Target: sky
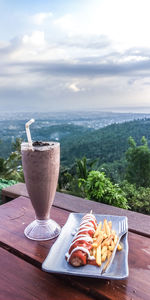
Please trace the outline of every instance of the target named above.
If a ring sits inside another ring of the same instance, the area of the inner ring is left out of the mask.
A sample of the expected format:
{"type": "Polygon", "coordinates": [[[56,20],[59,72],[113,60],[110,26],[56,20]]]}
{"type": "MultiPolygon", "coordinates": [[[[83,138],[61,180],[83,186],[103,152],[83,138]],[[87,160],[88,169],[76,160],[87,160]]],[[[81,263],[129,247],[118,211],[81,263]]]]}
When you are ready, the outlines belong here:
{"type": "Polygon", "coordinates": [[[0,111],[42,111],[85,110],[99,110],[125,108],[139,109],[143,107],[150,107],[150,40],[149,36],[150,22],[150,0],[144,0],[54,0],[28,0],[24,1],[16,0],[0,0],[0,111]]]}

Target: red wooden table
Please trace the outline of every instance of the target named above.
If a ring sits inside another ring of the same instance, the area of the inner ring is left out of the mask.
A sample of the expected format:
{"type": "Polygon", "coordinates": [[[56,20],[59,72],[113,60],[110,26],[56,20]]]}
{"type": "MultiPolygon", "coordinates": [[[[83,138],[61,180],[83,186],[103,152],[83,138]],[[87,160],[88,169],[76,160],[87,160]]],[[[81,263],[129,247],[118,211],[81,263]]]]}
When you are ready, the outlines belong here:
{"type": "Polygon", "coordinates": [[[56,239],[42,242],[31,241],[24,236],[24,228],[34,219],[34,213],[29,198],[22,196],[14,200],[0,206],[0,256],[1,254],[0,265],[1,269],[0,276],[0,300],[31,299],[41,299],[43,300],[56,299],[131,299],[146,300],[150,299],[150,216],[146,216],[141,214],[132,213],[133,217],[125,210],[119,210],[116,208],[99,204],[92,201],[88,201],[68,195],[56,193],[54,204],[51,211],[51,217],[63,227],[69,215],[70,211],[80,212],[86,212],[93,208],[93,213],[110,214],[121,214],[128,215],[129,223],[129,277],[124,280],[108,280],[85,278],[69,276],[49,274],[41,270],[41,265],[56,239]]]}

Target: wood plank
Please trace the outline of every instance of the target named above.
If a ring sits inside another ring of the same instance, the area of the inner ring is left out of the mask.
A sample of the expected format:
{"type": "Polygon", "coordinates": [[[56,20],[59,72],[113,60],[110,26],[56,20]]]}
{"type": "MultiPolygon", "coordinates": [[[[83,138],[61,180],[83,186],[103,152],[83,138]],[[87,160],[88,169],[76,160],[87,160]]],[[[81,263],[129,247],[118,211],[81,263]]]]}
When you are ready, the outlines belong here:
{"type": "MultiPolygon", "coordinates": [[[[88,200],[70,195],[57,192],[55,198],[54,202],[54,206],[58,207],[63,208],[69,211],[80,212],[86,212],[92,209],[94,213],[104,214],[109,215],[107,214],[119,215],[124,216],[124,215],[128,217],[129,229],[130,231],[146,236],[150,237],[150,216],[139,213],[134,213],[136,212],[126,210],[111,206],[102,203],[98,203],[94,201],[88,200]]],[[[29,197],[28,196],[27,190],[25,184],[21,183],[15,185],[14,186],[8,187],[2,190],[3,199],[7,197],[14,198],[21,196],[29,197]]]]}
{"type": "Polygon", "coordinates": [[[29,197],[26,187],[27,186],[23,183],[17,183],[17,184],[4,188],[3,188],[1,192],[2,198],[3,203],[6,203],[9,198],[12,199],[14,199],[20,196],[29,197]]]}
{"type": "Polygon", "coordinates": [[[82,299],[87,300],[94,299],[82,292],[72,287],[60,278],[44,272],[26,262],[12,254],[1,248],[0,249],[0,270],[1,268],[0,277],[0,300],[15,300],[19,299],[24,300],[50,300],[50,299],[54,300],[58,300],[75,299],[80,300],[82,299]]]}
{"type": "MultiPolygon", "coordinates": [[[[150,239],[133,233],[129,233],[129,266],[130,274],[128,279],[119,281],[107,280],[88,279],[65,276],[61,277],[68,282],[68,284],[89,293],[93,297],[100,300],[103,295],[103,299],[129,299],[140,300],[142,299],[147,300],[150,294],[150,286],[149,282],[150,274],[150,239]]],[[[56,241],[54,240],[42,242],[31,241],[24,237],[23,230],[26,225],[33,219],[34,214],[29,199],[20,197],[0,207],[0,226],[1,246],[18,255],[40,268],[43,261],[47,255],[51,246],[56,241]]],[[[66,222],[69,212],[59,208],[53,207],[52,210],[52,216],[56,221],[62,225],[66,222]]]]}
{"type": "MultiPolygon", "coordinates": [[[[39,261],[41,262],[47,254],[51,246],[56,239],[51,240],[43,242],[39,242],[28,240],[30,239],[25,238],[24,234],[24,230],[31,221],[35,219],[35,215],[29,198],[19,197],[14,200],[5,204],[0,206],[0,245],[6,244],[10,248],[14,248],[14,250],[18,256],[27,256],[30,260],[30,262],[39,265],[39,261]]],[[[51,218],[58,222],[62,226],[64,225],[68,217],[69,213],[68,211],[63,210],[58,208],[52,206],[51,214],[51,218]]]]}

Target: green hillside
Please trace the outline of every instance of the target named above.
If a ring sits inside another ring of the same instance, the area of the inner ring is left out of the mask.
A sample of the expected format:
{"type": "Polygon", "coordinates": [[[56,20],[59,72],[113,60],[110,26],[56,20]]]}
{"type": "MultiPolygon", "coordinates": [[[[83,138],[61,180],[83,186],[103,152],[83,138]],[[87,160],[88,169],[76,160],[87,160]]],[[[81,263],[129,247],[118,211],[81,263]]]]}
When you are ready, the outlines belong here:
{"type": "MultiPolygon", "coordinates": [[[[70,124],[62,124],[47,126],[41,128],[38,126],[31,130],[33,140],[58,140],[61,145],[61,164],[66,166],[70,166],[75,162],[76,158],[81,158],[84,156],[93,160],[93,159],[98,158],[100,166],[103,163],[111,163],[117,160],[122,159],[128,147],[128,139],[131,135],[139,145],[142,136],[146,137],[149,142],[150,140],[150,119],[142,119],[121,123],[117,123],[101,128],[97,130],[87,127],[70,124]]],[[[26,136],[23,124],[18,122],[16,125],[16,129],[11,130],[1,128],[0,135],[0,157],[7,158],[13,150],[12,141],[19,137],[26,141],[26,136]]],[[[15,122],[14,127],[15,129],[15,122]]]]}
{"type": "Polygon", "coordinates": [[[113,124],[95,131],[93,132],[86,132],[80,136],[76,135],[77,136],[71,135],[73,136],[65,137],[61,142],[61,164],[66,165],[70,165],[74,162],[76,158],[81,158],[84,156],[91,159],[99,158],[99,164],[106,162],[112,162],[116,160],[120,160],[124,155],[128,147],[128,140],[129,136],[133,137],[137,143],[138,146],[143,135],[146,137],[149,142],[150,140],[150,119],[143,119],[141,120],[137,120],[129,122],[118,124],[113,124]]]}
{"type": "MultiPolygon", "coordinates": [[[[76,138],[78,137],[79,139],[83,135],[96,130],[89,128],[81,126],[70,124],[57,124],[59,125],[54,125],[42,127],[37,126],[35,129],[31,128],[31,133],[33,141],[37,140],[42,141],[57,140],[62,144],[64,140],[71,141],[72,137],[76,138]]],[[[7,158],[14,149],[13,148],[12,142],[14,142],[16,138],[21,138],[25,141],[27,140],[26,133],[24,129],[24,123],[20,121],[16,122],[16,126],[14,122],[14,127],[17,127],[13,130],[8,129],[10,128],[4,129],[3,129],[2,125],[0,122],[1,127],[0,128],[0,157],[7,158]]]]}
{"type": "MultiPolygon", "coordinates": [[[[58,190],[64,192],[70,193],[74,195],[117,206],[148,214],[150,213],[150,189],[149,185],[150,171],[150,149],[148,144],[150,144],[150,119],[142,119],[133,121],[110,125],[97,130],[71,124],[65,124],[49,126],[42,128],[35,128],[33,136],[34,140],[56,140],[60,141],[61,147],[61,161],[60,174],[58,184],[58,190]],[[128,140],[131,135],[132,137],[129,148],[128,140]],[[142,138],[144,135],[146,139],[142,138]],[[128,154],[126,157],[126,150],[128,154]]],[[[5,179],[10,180],[24,181],[23,172],[21,167],[20,146],[20,139],[17,139],[13,146],[8,137],[1,141],[0,148],[2,155],[6,155],[5,151],[9,151],[9,143],[15,151],[6,159],[0,157],[0,173],[2,188],[6,182],[5,179]]],[[[14,132],[14,139],[17,138],[17,132],[14,132]]]]}

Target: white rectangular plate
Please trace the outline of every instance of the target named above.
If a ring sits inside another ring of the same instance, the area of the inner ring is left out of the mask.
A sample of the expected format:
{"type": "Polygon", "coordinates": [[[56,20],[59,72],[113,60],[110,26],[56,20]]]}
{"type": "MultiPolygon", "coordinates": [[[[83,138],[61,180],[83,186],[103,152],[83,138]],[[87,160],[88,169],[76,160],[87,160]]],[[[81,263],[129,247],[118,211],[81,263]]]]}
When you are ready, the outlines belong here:
{"type": "MultiPolygon", "coordinates": [[[[65,258],[65,254],[68,250],[72,241],[73,237],[72,233],[78,228],[82,218],[86,214],[78,213],[71,213],[68,218],[66,223],[62,229],[60,234],[58,238],[54,244],[51,248],[49,253],[42,265],[42,269],[47,272],[54,273],[79,276],[86,277],[90,277],[106,279],[123,279],[129,276],[128,263],[128,243],[127,234],[125,234],[121,241],[123,248],[121,251],[117,251],[114,259],[112,264],[106,271],[102,276],[101,272],[105,263],[106,262],[102,263],[102,266],[100,267],[87,264],[87,265],[79,267],[73,267],[67,262],[65,258]]],[[[121,216],[105,215],[95,214],[98,224],[100,220],[103,222],[105,218],[109,221],[112,221],[112,227],[118,235],[119,225],[118,227],[119,221],[123,220],[128,217],[121,216]]]]}

